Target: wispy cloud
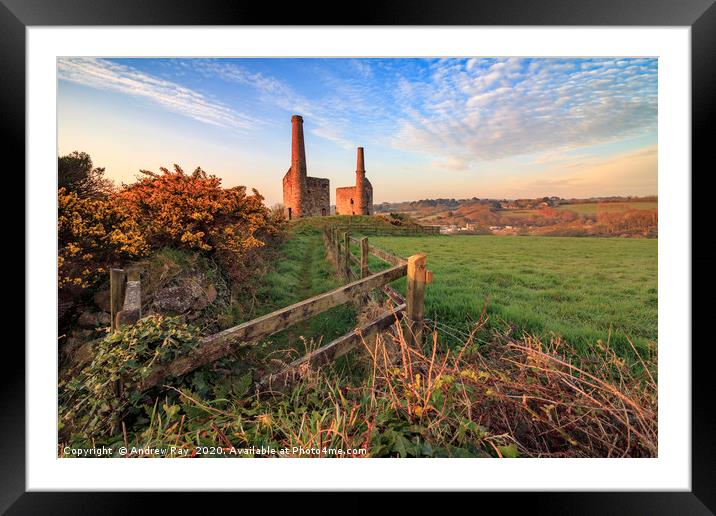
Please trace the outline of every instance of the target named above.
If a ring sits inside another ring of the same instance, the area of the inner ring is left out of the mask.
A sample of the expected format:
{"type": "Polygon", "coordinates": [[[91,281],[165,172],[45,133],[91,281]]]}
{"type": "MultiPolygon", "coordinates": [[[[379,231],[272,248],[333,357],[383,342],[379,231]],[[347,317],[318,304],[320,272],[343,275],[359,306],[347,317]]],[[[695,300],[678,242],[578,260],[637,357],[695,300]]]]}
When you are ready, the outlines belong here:
{"type": "Polygon", "coordinates": [[[350,148],[367,143],[366,139],[375,140],[381,127],[386,128],[381,122],[385,116],[384,108],[386,91],[374,81],[372,67],[368,61],[355,59],[346,60],[346,71],[351,75],[336,74],[323,67],[312,68],[307,64],[306,73],[314,75],[316,83],[321,84],[326,93],[319,96],[307,96],[299,93],[285,81],[273,76],[253,70],[243,65],[216,59],[175,60],[178,67],[187,69],[211,79],[218,79],[251,87],[258,93],[261,102],[278,107],[290,113],[302,114],[307,122],[307,131],[311,134],[332,142],[343,148],[350,148]]]}
{"type": "Polygon", "coordinates": [[[403,148],[446,157],[469,155],[472,161],[492,160],[532,153],[563,151],[645,134],[656,129],[657,91],[656,59],[605,59],[573,60],[508,58],[502,59],[439,60],[432,65],[430,79],[418,82],[405,80],[400,83],[399,99],[405,107],[406,118],[401,121],[393,144],[403,148]]]}
{"type": "Polygon", "coordinates": [[[150,100],[173,112],[178,113],[208,124],[242,130],[249,129],[258,122],[255,118],[239,113],[222,103],[208,98],[204,95],[174,82],[164,80],[116,62],[105,59],[104,58],[59,58],[58,63],[58,75],[59,79],[99,89],[114,91],[150,100]]]}
{"type": "Polygon", "coordinates": [[[303,73],[312,77],[320,92],[297,91],[295,85],[270,74],[257,71],[246,64],[213,59],[183,60],[182,65],[209,78],[217,78],[254,88],[263,103],[306,116],[308,132],[345,148],[376,143],[429,156],[434,167],[446,170],[465,170],[475,163],[528,154],[559,153],[649,133],[656,129],[657,89],[656,59],[571,59],[481,58],[474,59],[386,60],[362,59],[333,60],[325,63],[305,62],[303,73]]]}

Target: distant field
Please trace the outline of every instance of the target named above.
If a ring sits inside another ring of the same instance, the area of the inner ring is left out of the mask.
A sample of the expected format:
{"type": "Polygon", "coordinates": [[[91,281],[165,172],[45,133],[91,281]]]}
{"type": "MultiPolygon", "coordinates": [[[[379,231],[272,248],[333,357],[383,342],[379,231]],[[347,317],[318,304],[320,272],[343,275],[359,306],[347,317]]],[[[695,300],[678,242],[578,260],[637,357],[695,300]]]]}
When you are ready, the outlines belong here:
{"type": "Polygon", "coordinates": [[[577,346],[611,338],[612,345],[622,350],[629,349],[627,336],[638,346],[642,347],[657,340],[657,240],[631,239],[544,237],[448,236],[419,237],[370,237],[371,243],[405,257],[417,252],[424,252],[428,258],[428,268],[434,271],[434,282],[426,290],[426,316],[465,332],[477,320],[485,302],[492,326],[503,328],[511,322],[521,330],[547,337],[557,333],[577,346]]]}
{"type": "Polygon", "coordinates": [[[589,215],[595,215],[597,212],[597,207],[601,205],[605,210],[620,210],[626,207],[643,210],[654,209],[658,207],[658,202],[654,201],[652,202],[630,202],[608,203],[593,203],[571,204],[566,204],[560,205],[557,209],[561,210],[572,211],[580,214],[589,215]]]}

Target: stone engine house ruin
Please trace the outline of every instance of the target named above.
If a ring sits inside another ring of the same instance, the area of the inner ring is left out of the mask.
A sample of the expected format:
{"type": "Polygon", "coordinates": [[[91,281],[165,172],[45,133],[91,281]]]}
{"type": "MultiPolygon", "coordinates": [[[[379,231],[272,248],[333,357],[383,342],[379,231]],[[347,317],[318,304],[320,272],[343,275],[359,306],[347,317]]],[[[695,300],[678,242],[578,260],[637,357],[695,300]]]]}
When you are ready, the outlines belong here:
{"type": "Polygon", "coordinates": [[[363,147],[357,147],[357,154],[356,182],[355,186],[347,187],[340,187],[336,189],[336,215],[371,215],[373,212],[373,190],[370,181],[366,178],[366,174],[364,164],[364,151],[363,147]]]}
{"type": "MultiPolygon", "coordinates": [[[[312,177],[307,176],[307,171],[303,127],[303,118],[295,114],[292,118],[292,136],[291,165],[283,178],[283,198],[285,217],[290,220],[303,217],[316,216],[326,216],[331,214],[329,179],[312,177]]],[[[371,215],[373,211],[373,191],[371,183],[366,177],[364,165],[364,147],[358,147],[357,152],[356,182],[355,186],[336,188],[336,214],[345,215],[371,215]]]]}
{"type": "Polygon", "coordinates": [[[323,178],[308,177],[307,172],[302,117],[295,114],[292,118],[292,141],[291,164],[283,179],[283,196],[285,215],[288,220],[302,217],[315,216],[325,216],[330,215],[330,190],[329,179],[323,178]]]}

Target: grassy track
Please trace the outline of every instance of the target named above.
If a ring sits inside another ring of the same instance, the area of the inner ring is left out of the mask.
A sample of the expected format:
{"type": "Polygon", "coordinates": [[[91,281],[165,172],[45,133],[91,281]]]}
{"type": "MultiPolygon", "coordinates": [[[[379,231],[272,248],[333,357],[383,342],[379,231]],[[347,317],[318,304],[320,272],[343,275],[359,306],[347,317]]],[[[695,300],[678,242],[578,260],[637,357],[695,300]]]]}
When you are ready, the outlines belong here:
{"type": "MultiPolygon", "coordinates": [[[[327,261],[322,235],[318,230],[308,227],[303,227],[290,232],[286,240],[278,251],[273,270],[261,278],[257,294],[256,309],[246,321],[337,287],[339,283],[335,276],[332,265],[327,261]]],[[[355,312],[350,306],[345,305],[334,308],[303,323],[294,326],[271,337],[272,341],[279,347],[293,347],[304,352],[301,337],[327,342],[345,333],[355,325],[355,312]]]]}
{"type": "MultiPolygon", "coordinates": [[[[428,255],[428,268],[435,272],[434,283],[428,287],[426,297],[427,316],[465,331],[477,320],[486,302],[491,326],[503,327],[509,322],[519,329],[545,337],[555,334],[561,335],[578,348],[601,339],[606,341],[611,333],[611,343],[621,351],[629,350],[627,335],[638,347],[657,341],[657,240],[634,239],[465,236],[427,236],[423,237],[371,237],[371,243],[405,257],[419,251],[428,255]]],[[[404,288],[404,281],[397,286],[404,288]]]]}

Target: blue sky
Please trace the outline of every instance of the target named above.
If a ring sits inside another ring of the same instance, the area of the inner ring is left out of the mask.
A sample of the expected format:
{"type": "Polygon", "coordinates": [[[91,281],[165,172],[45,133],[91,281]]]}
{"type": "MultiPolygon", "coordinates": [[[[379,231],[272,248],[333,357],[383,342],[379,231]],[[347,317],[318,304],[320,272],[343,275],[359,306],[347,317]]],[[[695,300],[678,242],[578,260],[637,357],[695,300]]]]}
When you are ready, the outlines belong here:
{"type": "Polygon", "coordinates": [[[374,186],[375,202],[441,197],[500,197],[646,195],[657,194],[657,60],[640,58],[568,59],[486,58],[464,59],[132,59],[64,58],[58,59],[58,121],[60,154],[82,149],[117,182],[131,182],[140,168],[154,170],[177,162],[187,171],[199,166],[223,178],[225,186],[243,185],[260,190],[270,204],[281,202],[281,178],[290,164],[290,119],[293,114],[303,115],[309,175],[331,178],[332,199],[336,188],[354,182],[355,147],[364,146],[367,173],[374,186]]]}

